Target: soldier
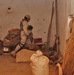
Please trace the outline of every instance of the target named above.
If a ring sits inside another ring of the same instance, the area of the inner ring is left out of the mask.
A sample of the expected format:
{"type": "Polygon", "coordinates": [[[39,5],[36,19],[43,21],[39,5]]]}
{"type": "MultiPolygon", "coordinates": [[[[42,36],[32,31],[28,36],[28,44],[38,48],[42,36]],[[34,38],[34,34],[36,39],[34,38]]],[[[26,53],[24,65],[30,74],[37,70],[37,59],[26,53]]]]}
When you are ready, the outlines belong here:
{"type": "Polygon", "coordinates": [[[16,50],[14,50],[10,53],[15,57],[16,56],[16,52],[23,47],[26,42],[27,37],[32,31],[33,30],[29,30],[27,29],[29,24],[27,23],[30,21],[30,17],[31,16],[27,15],[23,18],[25,19],[22,19],[20,26],[21,32],[20,34],[21,38],[20,44],[17,45],[15,49],[16,50]]]}

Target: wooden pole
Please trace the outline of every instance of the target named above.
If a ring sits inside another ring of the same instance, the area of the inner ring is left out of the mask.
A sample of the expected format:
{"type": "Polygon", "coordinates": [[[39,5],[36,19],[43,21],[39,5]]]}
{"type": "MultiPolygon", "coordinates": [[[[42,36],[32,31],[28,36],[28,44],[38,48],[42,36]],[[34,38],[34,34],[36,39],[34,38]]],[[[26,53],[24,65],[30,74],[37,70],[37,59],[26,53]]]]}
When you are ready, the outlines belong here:
{"type": "Polygon", "coordinates": [[[59,36],[58,31],[59,33],[58,28],[58,4],[57,0],[55,0],[55,8],[56,20],[56,39],[57,49],[57,53],[59,50],[59,36]]]}
{"type": "Polygon", "coordinates": [[[50,41],[51,33],[52,23],[54,12],[54,0],[52,3],[52,7],[51,18],[48,31],[47,40],[47,45],[46,50],[49,50],[50,41]]]}

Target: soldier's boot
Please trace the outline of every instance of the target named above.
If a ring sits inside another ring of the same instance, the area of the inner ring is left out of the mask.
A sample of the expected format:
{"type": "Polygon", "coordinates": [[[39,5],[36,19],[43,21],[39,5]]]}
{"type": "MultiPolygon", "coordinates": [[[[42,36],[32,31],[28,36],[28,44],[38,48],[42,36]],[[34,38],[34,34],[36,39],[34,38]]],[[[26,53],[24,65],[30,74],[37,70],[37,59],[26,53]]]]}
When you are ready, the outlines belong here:
{"type": "Polygon", "coordinates": [[[20,48],[20,46],[18,44],[15,49],[16,50],[14,50],[10,53],[15,57],[16,57],[16,53],[20,48]]]}

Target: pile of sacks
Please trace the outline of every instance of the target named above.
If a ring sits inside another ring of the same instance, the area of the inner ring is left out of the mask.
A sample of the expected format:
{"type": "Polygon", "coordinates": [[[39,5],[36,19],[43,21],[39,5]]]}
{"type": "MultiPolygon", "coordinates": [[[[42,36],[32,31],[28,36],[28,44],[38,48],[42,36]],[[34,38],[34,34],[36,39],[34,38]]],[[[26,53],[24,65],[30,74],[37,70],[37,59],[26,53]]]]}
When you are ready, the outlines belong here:
{"type": "MultiPolygon", "coordinates": [[[[35,51],[31,51],[27,49],[23,49],[17,53],[16,56],[16,60],[17,64],[19,62],[30,62],[30,64],[32,72],[33,75],[50,75],[49,71],[50,73],[50,66],[49,66],[51,61],[49,59],[47,56],[43,55],[42,51],[39,50],[35,51]]],[[[62,75],[62,68],[60,64],[59,63],[53,66],[56,67],[55,74],[56,75],[62,75]],[[57,71],[58,71],[58,72],[57,73],[57,71]]]]}

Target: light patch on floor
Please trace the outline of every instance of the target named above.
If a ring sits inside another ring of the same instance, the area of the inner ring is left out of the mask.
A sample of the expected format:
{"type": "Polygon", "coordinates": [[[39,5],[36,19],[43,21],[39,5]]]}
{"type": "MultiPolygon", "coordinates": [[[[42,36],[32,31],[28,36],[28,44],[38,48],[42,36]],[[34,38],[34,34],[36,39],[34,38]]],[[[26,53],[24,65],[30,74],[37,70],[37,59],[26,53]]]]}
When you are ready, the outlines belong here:
{"type": "Polygon", "coordinates": [[[33,75],[31,73],[31,69],[29,63],[15,63],[15,58],[13,58],[10,54],[6,53],[2,54],[4,55],[0,55],[0,75],[33,75]]]}
{"type": "MultiPolygon", "coordinates": [[[[16,64],[15,59],[12,55],[11,57],[11,54],[7,53],[2,54],[4,55],[0,55],[0,75],[32,75],[30,64],[31,63],[17,63],[16,64]]],[[[55,67],[52,65],[50,65],[50,71],[49,69],[50,75],[55,75],[55,67]]]]}

